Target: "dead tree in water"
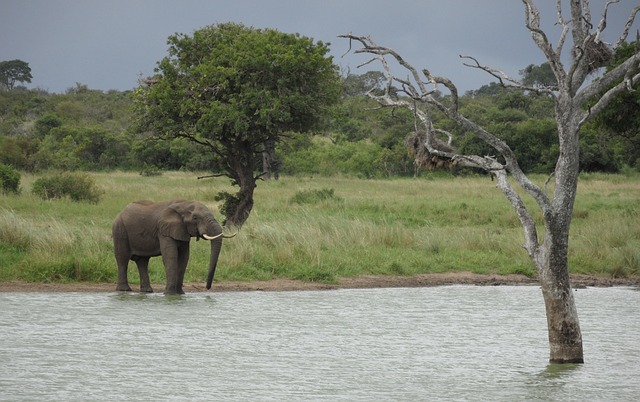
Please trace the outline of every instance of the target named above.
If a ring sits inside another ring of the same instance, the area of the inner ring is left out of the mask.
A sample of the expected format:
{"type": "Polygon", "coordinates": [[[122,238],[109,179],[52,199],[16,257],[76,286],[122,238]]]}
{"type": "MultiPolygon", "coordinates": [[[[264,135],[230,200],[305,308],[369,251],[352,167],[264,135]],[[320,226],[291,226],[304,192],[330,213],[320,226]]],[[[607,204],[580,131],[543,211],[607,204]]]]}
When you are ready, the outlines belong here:
{"type": "Polygon", "coordinates": [[[558,139],[559,155],[553,175],[555,186],[550,194],[527,177],[520,167],[513,151],[503,140],[460,114],[457,88],[449,79],[433,75],[428,69],[417,70],[392,49],[377,45],[371,38],[349,34],[339,36],[361,45],[355,52],[373,55],[373,59],[364,64],[379,61],[386,77],[385,92],[378,96],[371,90],[368,95],[384,106],[406,108],[412,111],[423,127],[425,135],[416,138],[429,156],[484,170],[496,177],[497,186],[511,203],[522,225],[525,240],[524,247],[536,267],[546,308],[551,362],[583,362],[582,337],[575,303],[569,280],[568,260],[569,230],[577,189],[579,169],[579,130],[611,101],[616,95],[633,87],[640,79],[640,52],[635,53],[617,67],[588,82],[586,77],[596,75],[600,67],[606,65],[617,48],[624,43],[640,9],[639,5],[631,10],[627,22],[620,30],[617,42],[612,45],[605,44],[600,38],[607,24],[607,11],[617,0],[607,1],[602,18],[596,26],[592,22],[588,0],[556,1],[556,24],[562,29],[555,46],[540,26],[540,14],[533,0],[522,0],[525,13],[525,25],[535,43],[545,56],[556,78],[556,85],[545,87],[526,86],[497,69],[483,65],[473,57],[461,56],[469,67],[483,70],[497,79],[504,86],[554,97],[558,139]],[[452,149],[439,149],[435,135],[444,133],[435,129],[429,112],[433,107],[458,125],[489,144],[499,156],[463,155],[452,149]],[[544,220],[544,235],[540,241],[532,213],[514,187],[515,183],[532,198],[540,209],[544,220]],[[561,54],[569,34],[573,42],[568,67],[564,65],[561,54]],[[387,58],[399,63],[406,78],[392,72],[387,58]],[[441,87],[449,91],[447,97],[433,96],[441,87]],[[592,102],[592,107],[586,107],[587,102],[592,102]]]}

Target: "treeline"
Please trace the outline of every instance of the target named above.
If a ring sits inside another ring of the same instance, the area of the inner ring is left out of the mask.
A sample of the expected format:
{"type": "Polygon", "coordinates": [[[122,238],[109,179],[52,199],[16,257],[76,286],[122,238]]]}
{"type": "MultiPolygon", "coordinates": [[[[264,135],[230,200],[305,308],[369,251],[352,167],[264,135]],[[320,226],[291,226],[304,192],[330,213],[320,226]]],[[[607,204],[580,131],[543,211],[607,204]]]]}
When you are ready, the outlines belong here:
{"type": "MultiPolygon", "coordinates": [[[[0,163],[22,171],[66,170],[104,171],[114,169],[147,172],[166,170],[218,171],[216,157],[205,148],[184,139],[164,140],[155,138],[149,133],[136,131],[130,92],[92,90],[80,84],[63,94],[51,94],[41,90],[29,90],[18,87],[10,91],[0,91],[0,163]]],[[[334,175],[339,174],[370,178],[414,175],[417,171],[404,143],[409,134],[415,130],[413,117],[407,111],[381,109],[363,94],[383,81],[380,73],[371,72],[361,75],[351,75],[344,80],[344,96],[315,135],[290,133],[277,147],[276,152],[280,173],[295,175],[334,175]]],[[[557,136],[553,100],[549,97],[505,89],[496,84],[491,84],[461,96],[462,112],[471,119],[504,139],[514,150],[523,169],[528,172],[550,173],[557,158],[557,136]]],[[[581,132],[581,169],[587,171],[617,172],[623,169],[640,169],[640,144],[637,126],[627,124],[621,129],[617,111],[587,126],[581,132]]],[[[455,146],[459,151],[488,155],[494,152],[443,119],[441,127],[458,134],[455,146]]],[[[631,109],[625,114],[626,120],[639,119],[636,104],[627,102],[631,109]]]]}

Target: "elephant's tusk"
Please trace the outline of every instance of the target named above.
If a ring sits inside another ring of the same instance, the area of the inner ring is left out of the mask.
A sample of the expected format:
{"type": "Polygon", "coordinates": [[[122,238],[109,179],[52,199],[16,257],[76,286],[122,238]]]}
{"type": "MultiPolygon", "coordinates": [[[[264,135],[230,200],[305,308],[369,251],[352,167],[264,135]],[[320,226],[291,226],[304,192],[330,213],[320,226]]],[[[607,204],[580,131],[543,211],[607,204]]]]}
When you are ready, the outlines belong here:
{"type": "MultiPolygon", "coordinates": [[[[235,231],[237,232],[231,235],[223,235],[223,238],[231,238],[235,237],[238,233],[238,231],[235,231]]],[[[226,228],[225,226],[224,228],[226,228]]]]}
{"type": "Polygon", "coordinates": [[[213,236],[209,236],[205,234],[202,234],[202,237],[206,240],[214,240],[224,235],[221,232],[219,235],[213,236]]]}

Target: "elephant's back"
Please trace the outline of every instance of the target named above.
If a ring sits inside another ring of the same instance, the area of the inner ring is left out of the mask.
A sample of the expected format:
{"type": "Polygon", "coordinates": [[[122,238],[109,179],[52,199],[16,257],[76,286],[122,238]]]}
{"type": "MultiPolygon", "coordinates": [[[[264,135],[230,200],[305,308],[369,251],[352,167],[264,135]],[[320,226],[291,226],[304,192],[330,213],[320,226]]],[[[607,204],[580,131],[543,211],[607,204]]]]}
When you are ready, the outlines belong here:
{"type": "Polygon", "coordinates": [[[138,200],[130,203],[118,214],[114,222],[114,228],[119,225],[123,226],[129,233],[142,229],[146,232],[153,231],[155,232],[160,213],[165,208],[166,202],[157,203],[149,200],[138,200]]]}

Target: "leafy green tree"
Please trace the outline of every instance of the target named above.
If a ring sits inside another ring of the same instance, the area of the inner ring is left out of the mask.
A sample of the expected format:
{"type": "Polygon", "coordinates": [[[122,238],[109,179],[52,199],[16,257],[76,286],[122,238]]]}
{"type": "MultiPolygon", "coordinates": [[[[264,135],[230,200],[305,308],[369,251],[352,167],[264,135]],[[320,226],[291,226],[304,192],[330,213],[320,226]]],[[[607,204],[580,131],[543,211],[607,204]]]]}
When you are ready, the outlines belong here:
{"type": "Polygon", "coordinates": [[[13,89],[16,82],[23,82],[30,83],[32,79],[31,70],[28,63],[17,59],[16,60],[4,61],[0,62],[0,86],[10,91],[13,89]]]}
{"type": "Polygon", "coordinates": [[[356,74],[348,74],[344,81],[344,93],[347,97],[360,95],[364,95],[371,90],[382,90],[382,85],[384,85],[385,81],[384,75],[378,71],[370,71],[360,75],[356,74]]]}
{"type": "Polygon", "coordinates": [[[155,74],[136,90],[135,97],[141,128],[152,131],[164,138],[184,137],[205,147],[216,156],[223,171],[239,188],[239,192],[233,197],[234,211],[226,222],[239,226],[245,222],[253,206],[253,194],[257,179],[262,175],[259,168],[262,154],[270,144],[277,145],[283,132],[292,131],[304,132],[315,128],[326,108],[338,101],[341,88],[336,66],[332,62],[327,44],[296,34],[286,34],[270,29],[256,29],[233,23],[225,23],[196,30],[193,35],[179,34],[168,37],[169,56],[160,61],[155,74]]]}
{"type": "Polygon", "coordinates": [[[523,85],[533,87],[553,87],[557,85],[557,81],[549,62],[546,62],[538,65],[531,64],[524,69],[519,71],[521,76],[523,85]]]}

